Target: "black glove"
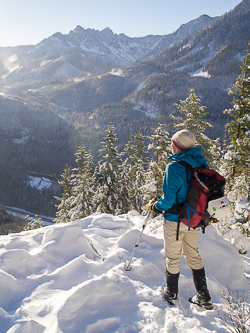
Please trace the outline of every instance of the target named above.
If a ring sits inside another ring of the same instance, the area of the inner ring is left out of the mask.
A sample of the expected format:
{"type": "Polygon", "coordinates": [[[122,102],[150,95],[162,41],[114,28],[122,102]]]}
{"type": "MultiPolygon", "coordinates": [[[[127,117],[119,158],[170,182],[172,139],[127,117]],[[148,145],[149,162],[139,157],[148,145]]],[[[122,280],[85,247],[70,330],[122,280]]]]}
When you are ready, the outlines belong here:
{"type": "Polygon", "coordinates": [[[158,202],[154,202],[151,206],[151,210],[156,214],[158,214],[156,215],[161,214],[165,212],[158,210],[156,207],[156,203],[158,202]]]}

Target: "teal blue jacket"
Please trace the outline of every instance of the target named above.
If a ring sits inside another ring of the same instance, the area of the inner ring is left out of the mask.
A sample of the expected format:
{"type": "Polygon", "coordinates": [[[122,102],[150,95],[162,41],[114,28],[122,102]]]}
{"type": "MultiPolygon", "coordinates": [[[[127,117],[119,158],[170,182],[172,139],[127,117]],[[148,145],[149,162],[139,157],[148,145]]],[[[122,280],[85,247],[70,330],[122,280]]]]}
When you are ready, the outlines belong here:
{"type": "MultiPolygon", "coordinates": [[[[172,162],[167,165],[165,172],[164,180],[162,189],[163,193],[162,197],[157,202],[155,206],[157,210],[162,211],[170,209],[174,204],[178,202],[180,204],[184,203],[187,195],[189,186],[189,181],[187,184],[186,173],[186,168],[176,161],[184,161],[188,163],[194,167],[199,167],[203,165],[206,168],[208,168],[205,157],[202,156],[202,152],[201,148],[193,148],[173,155],[169,158],[172,162]]],[[[165,213],[164,218],[169,221],[178,222],[178,214],[165,213]]],[[[192,172],[188,171],[188,176],[190,181],[191,173],[192,172]]]]}

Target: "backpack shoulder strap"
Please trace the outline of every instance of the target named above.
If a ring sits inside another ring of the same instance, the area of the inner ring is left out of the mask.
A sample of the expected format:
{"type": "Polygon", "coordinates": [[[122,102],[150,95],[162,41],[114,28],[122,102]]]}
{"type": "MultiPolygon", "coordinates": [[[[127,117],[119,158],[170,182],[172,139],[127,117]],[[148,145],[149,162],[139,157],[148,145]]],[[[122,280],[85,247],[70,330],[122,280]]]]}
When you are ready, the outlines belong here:
{"type": "MultiPolygon", "coordinates": [[[[188,171],[191,171],[193,175],[193,173],[195,168],[191,166],[191,165],[184,161],[181,161],[177,160],[177,162],[184,166],[186,169],[186,182],[189,183],[188,171]]],[[[178,203],[177,196],[176,199],[178,207],[178,219],[177,228],[176,239],[178,242],[179,236],[179,231],[181,219],[180,218],[180,209],[182,205],[180,206],[178,203]]]]}
{"type": "Polygon", "coordinates": [[[188,171],[191,171],[193,173],[195,169],[195,168],[186,162],[184,161],[180,161],[178,160],[177,162],[184,166],[186,169],[186,180],[187,184],[189,182],[188,175],[188,171]]]}
{"type": "Polygon", "coordinates": [[[176,161],[185,167],[185,168],[192,172],[196,169],[196,168],[191,165],[188,163],[184,161],[178,161],[180,160],[176,161]]]}

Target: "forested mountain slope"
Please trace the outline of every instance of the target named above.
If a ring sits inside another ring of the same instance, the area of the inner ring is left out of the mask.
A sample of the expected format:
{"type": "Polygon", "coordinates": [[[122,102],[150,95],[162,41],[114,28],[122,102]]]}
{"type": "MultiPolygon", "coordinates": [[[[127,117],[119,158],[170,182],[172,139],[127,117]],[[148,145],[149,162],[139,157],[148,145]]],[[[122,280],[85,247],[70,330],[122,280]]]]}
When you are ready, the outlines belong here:
{"type": "Polygon", "coordinates": [[[127,143],[130,133],[134,134],[140,129],[143,135],[149,135],[159,122],[166,123],[171,135],[174,130],[168,114],[177,112],[174,104],[188,97],[190,88],[194,89],[209,113],[207,120],[216,127],[207,134],[213,137],[222,136],[226,119],[222,111],[230,106],[231,98],[226,91],[235,81],[240,72],[239,68],[249,41],[250,1],[244,0],[233,10],[218,18],[211,18],[205,15],[180,27],[175,33],[165,36],[148,36],[141,38],[129,38],[122,34],[116,36],[109,28],[99,32],[78,27],[67,35],[57,33],[38,44],[13,48],[0,48],[0,151],[1,155],[0,198],[7,205],[21,205],[22,201],[30,202],[36,197],[38,207],[40,195],[36,196],[27,184],[26,171],[32,171],[59,176],[66,164],[74,166],[74,153],[82,140],[86,148],[90,149],[96,161],[102,139],[111,117],[116,130],[119,143],[123,147],[127,143]]]}

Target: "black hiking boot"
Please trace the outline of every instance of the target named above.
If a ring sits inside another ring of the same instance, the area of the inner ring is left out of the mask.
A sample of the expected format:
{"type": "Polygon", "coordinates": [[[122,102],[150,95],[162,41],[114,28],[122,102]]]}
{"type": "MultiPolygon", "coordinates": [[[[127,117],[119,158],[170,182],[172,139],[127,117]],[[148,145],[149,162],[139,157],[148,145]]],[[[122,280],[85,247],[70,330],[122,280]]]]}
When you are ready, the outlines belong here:
{"type": "Polygon", "coordinates": [[[190,302],[208,310],[212,310],[214,308],[207,286],[206,280],[204,266],[203,268],[198,270],[193,270],[192,268],[193,279],[194,283],[197,293],[195,296],[189,299],[190,302]]]}
{"type": "Polygon", "coordinates": [[[208,297],[202,295],[198,295],[198,294],[189,299],[189,302],[197,305],[207,310],[212,310],[214,307],[210,296],[208,297]]]}
{"type": "Polygon", "coordinates": [[[179,273],[175,274],[169,273],[171,272],[166,271],[166,278],[167,286],[164,291],[164,299],[171,305],[175,305],[175,301],[177,300],[178,292],[178,285],[179,273]]]}
{"type": "Polygon", "coordinates": [[[164,291],[164,299],[171,305],[175,305],[175,301],[177,300],[178,293],[174,293],[170,291],[166,288],[164,291]]]}

